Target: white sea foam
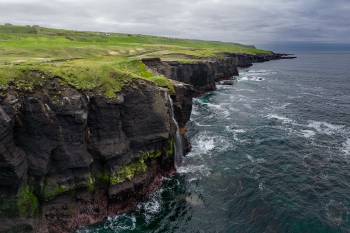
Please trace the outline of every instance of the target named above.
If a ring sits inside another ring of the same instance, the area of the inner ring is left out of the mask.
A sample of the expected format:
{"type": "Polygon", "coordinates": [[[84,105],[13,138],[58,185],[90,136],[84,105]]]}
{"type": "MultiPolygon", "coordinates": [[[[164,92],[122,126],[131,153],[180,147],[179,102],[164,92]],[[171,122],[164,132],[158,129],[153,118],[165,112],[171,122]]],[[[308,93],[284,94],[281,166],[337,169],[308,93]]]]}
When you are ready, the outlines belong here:
{"type": "Polygon", "coordinates": [[[264,81],[265,79],[265,78],[257,76],[243,76],[239,78],[239,81],[256,81],[254,82],[264,81]]]}
{"type": "Polygon", "coordinates": [[[263,163],[265,163],[267,161],[263,158],[260,158],[256,159],[256,162],[260,164],[263,163]]]}
{"type": "Polygon", "coordinates": [[[255,93],[256,91],[252,89],[248,89],[240,88],[234,91],[237,92],[246,92],[255,93]]]}
{"type": "Polygon", "coordinates": [[[343,151],[345,155],[350,155],[350,138],[349,138],[342,144],[343,146],[342,152],[343,151]]]}
{"type": "Polygon", "coordinates": [[[246,133],[246,130],[242,129],[234,129],[233,132],[238,133],[246,133]]]}
{"type": "Polygon", "coordinates": [[[178,168],[177,172],[180,174],[198,173],[204,176],[209,176],[211,174],[211,170],[207,167],[204,165],[185,165],[187,166],[182,166],[178,168]]]}
{"type": "Polygon", "coordinates": [[[227,107],[223,106],[226,104],[220,104],[220,105],[209,103],[206,104],[206,105],[209,109],[213,110],[214,113],[218,113],[224,117],[227,117],[231,115],[227,107]]]}
{"type": "Polygon", "coordinates": [[[275,119],[283,122],[284,123],[292,123],[293,121],[293,120],[284,116],[282,116],[275,114],[268,114],[266,117],[270,119],[275,119]]]}
{"type": "Polygon", "coordinates": [[[228,133],[232,133],[232,138],[233,136],[234,141],[241,143],[242,143],[246,140],[243,140],[239,138],[240,134],[243,134],[247,132],[246,130],[242,129],[236,129],[231,126],[225,126],[225,131],[230,132],[228,133]]]}
{"type": "Polygon", "coordinates": [[[253,164],[255,161],[255,160],[251,155],[247,154],[246,156],[253,164]]]}
{"type": "Polygon", "coordinates": [[[263,191],[264,189],[264,183],[263,182],[259,182],[259,186],[258,187],[260,191],[263,191]]]}
{"type": "Polygon", "coordinates": [[[193,105],[192,112],[191,111],[191,116],[196,116],[200,114],[198,110],[198,107],[195,105],[193,105]]]}
{"type": "Polygon", "coordinates": [[[191,141],[193,150],[192,151],[188,156],[192,156],[203,155],[208,156],[212,153],[209,153],[215,150],[216,151],[222,151],[226,149],[230,146],[230,140],[223,136],[216,135],[212,135],[209,131],[203,131],[194,136],[191,141]]]}
{"type": "Polygon", "coordinates": [[[315,131],[311,130],[301,130],[301,132],[302,136],[306,138],[310,138],[316,135],[315,131]]]}
{"type": "Polygon", "coordinates": [[[276,72],[275,71],[267,70],[249,70],[245,72],[240,72],[241,75],[252,76],[266,76],[276,74],[276,72]]]}
{"type": "Polygon", "coordinates": [[[307,127],[315,129],[318,133],[322,134],[331,135],[339,132],[345,127],[344,125],[340,125],[332,124],[327,122],[323,122],[310,120],[308,123],[307,127]]]}
{"type": "Polygon", "coordinates": [[[143,210],[144,213],[143,213],[146,223],[148,223],[152,220],[155,215],[159,213],[161,209],[161,205],[160,200],[161,200],[160,195],[162,191],[163,190],[158,190],[158,191],[154,193],[148,201],[141,203],[139,203],[137,207],[142,210],[143,210]]]}
{"type": "Polygon", "coordinates": [[[276,109],[286,109],[287,107],[288,106],[292,103],[285,103],[280,106],[273,107],[276,109]]]}
{"type": "Polygon", "coordinates": [[[196,141],[194,142],[193,147],[197,149],[195,150],[200,153],[206,153],[214,149],[215,148],[215,144],[214,137],[212,137],[206,134],[202,134],[198,136],[196,141]]]}
{"type": "Polygon", "coordinates": [[[123,215],[119,215],[112,217],[108,217],[106,222],[104,224],[103,228],[107,230],[111,230],[114,232],[116,232],[128,230],[134,230],[136,227],[136,218],[134,215],[130,215],[124,214],[123,215]]]}
{"type": "Polygon", "coordinates": [[[276,72],[269,70],[262,69],[258,70],[249,70],[248,73],[261,74],[268,74],[266,75],[271,74],[276,73],[276,72]]]}

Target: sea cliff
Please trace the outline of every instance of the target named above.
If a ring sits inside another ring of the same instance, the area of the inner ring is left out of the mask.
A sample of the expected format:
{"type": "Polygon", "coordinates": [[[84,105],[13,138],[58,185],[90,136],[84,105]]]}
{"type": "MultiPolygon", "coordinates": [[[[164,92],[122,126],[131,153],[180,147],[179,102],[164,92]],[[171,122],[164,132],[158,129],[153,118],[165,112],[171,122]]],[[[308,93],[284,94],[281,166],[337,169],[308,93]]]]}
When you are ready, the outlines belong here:
{"type": "Polygon", "coordinates": [[[173,80],[175,91],[171,92],[146,80],[134,80],[111,98],[94,92],[78,90],[71,86],[64,85],[56,78],[46,80],[39,89],[22,91],[10,86],[0,94],[0,188],[1,192],[0,211],[0,232],[18,232],[63,233],[73,232],[80,227],[100,222],[108,216],[131,210],[140,201],[161,184],[162,178],[175,172],[174,159],[176,152],[176,131],[180,132],[184,152],[188,152],[191,148],[186,136],[186,124],[190,119],[193,97],[215,89],[215,83],[238,74],[238,67],[249,67],[252,63],[284,58],[282,54],[256,55],[245,55],[227,54],[221,59],[210,59],[189,63],[166,61],[156,58],[143,59],[143,63],[147,65],[152,72],[163,75],[173,80]]]}

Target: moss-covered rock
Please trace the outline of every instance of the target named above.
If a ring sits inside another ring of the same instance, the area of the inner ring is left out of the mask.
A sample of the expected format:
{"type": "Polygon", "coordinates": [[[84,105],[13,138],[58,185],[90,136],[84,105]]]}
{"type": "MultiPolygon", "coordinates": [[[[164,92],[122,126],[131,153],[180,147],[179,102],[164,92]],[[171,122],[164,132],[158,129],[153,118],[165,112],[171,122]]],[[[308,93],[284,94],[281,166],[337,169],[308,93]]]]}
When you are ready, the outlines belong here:
{"type": "Polygon", "coordinates": [[[112,185],[116,185],[122,183],[126,181],[130,181],[136,176],[144,173],[148,170],[147,161],[149,161],[154,160],[162,156],[162,152],[160,151],[152,151],[150,152],[146,152],[142,153],[139,160],[123,167],[117,171],[111,174],[110,179],[110,184],[112,185]]]}
{"type": "Polygon", "coordinates": [[[37,197],[34,193],[31,187],[27,186],[23,186],[20,190],[18,194],[17,204],[19,215],[22,217],[33,217],[39,213],[39,201],[37,197]]]}
{"type": "Polygon", "coordinates": [[[147,166],[144,159],[140,159],[140,160],[134,163],[132,163],[123,167],[118,171],[112,174],[110,178],[110,182],[112,185],[116,185],[124,182],[128,180],[131,181],[134,177],[147,171],[147,166]]]}
{"type": "Polygon", "coordinates": [[[91,174],[88,178],[87,189],[88,187],[89,192],[94,192],[96,188],[96,181],[95,176],[94,178],[91,174]]]}
{"type": "Polygon", "coordinates": [[[74,187],[69,187],[65,185],[61,185],[56,183],[46,183],[43,189],[42,194],[42,199],[43,197],[44,201],[48,201],[52,200],[58,196],[62,194],[66,193],[74,189],[74,187]]]}
{"type": "Polygon", "coordinates": [[[175,153],[175,140],[172,138],[171,137],[168,141],[167,151],[166,153],[168,157],[174,157],[175,153]]]}

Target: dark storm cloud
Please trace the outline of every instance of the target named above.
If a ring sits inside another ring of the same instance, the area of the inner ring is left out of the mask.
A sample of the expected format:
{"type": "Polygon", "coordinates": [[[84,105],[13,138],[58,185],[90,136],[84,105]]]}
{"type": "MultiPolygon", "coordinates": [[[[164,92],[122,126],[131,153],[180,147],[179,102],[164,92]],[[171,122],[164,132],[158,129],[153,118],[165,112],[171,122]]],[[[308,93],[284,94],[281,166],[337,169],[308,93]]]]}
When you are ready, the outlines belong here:
{"type": "Polygon", "coordinates": [[[0,22],[7,22],[21,24],[35,24],[47,26],[85,30],[107,31],[148,34],[192,38],[243,42],[248,43],[264,43],[276,41],[340,42],[345,43],[350,43],[350,0],[335,0],[331,1],[323,0],[296,0],[292,1],[272,0],[149,0],[31,0],[0,0],[0,22]]]}

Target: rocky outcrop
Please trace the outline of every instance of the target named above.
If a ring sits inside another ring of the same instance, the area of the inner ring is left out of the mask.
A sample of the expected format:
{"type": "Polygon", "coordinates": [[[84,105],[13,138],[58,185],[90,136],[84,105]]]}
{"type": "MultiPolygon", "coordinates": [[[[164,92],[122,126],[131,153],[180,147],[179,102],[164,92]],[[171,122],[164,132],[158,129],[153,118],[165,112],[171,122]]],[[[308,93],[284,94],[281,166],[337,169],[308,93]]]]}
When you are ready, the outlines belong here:
{"type": "Polygon", "coordinates": [[[163,61],[158,58],[153,58],[143,59],[143,61],[150,69],[159,74],[161,74],[171,79],[188,84],[193,86],[197,96],[209,91],[212,91],[216,89],[216,82],[227,79],[229,79],[233,76],[238,75],[238,67],[248,67],[257,62],[262,62],[279,59],[288,58],[290,57],[286,54],[277,54],[273,53],[268,55],[251,55],[229,54],[224,54],[224,57],[220,59],[215,59],[203,60],[191,63],[183,63],[171,61],[163,61]]]}
{"type": "MultiPolygon", "coordinates": [[[[166,90],[141,81],[136,82],[120,93],[117,98],[111,100],[91,93],[83,93],[71,88],[60,86],[59,81],[50,81],[43,89],[27,93],[10,90],[3,95],[0,100],[0,188],[1,192],[0,213],[0,232],[39,232],[60,233],[71,232],[79,227],[101,221],[107,216],[116,214],[132,208],[139,201],[145,198],[148,192],[160,184],[160,177],[173,171],[174,141],[176,129],[171,117],[168,95],[166,90]]],[[[177,113],[182,126],[188,120],[191,109],[189,93],[185,85],[178,85],[176,89],[179,94],[174,96],[177,113]]]]}
{"type": "Polygon", "coordinates": [[[192,85],[198,96],[199,95],[212,90],[215,90],[215,83],[216,81],[231,77],[238,74],[236,62],[234,59],[227,58],[222,60],[209,60],[196,63],[165,62],[158,59],[148,59],[142,60],[149,68],[158,73],[177,81],[192,85]]]}

